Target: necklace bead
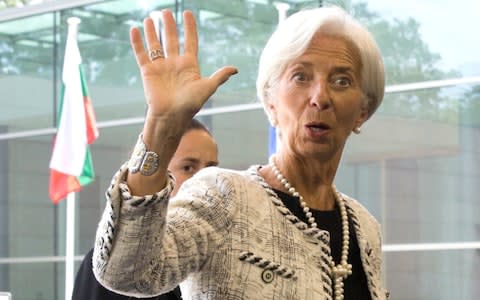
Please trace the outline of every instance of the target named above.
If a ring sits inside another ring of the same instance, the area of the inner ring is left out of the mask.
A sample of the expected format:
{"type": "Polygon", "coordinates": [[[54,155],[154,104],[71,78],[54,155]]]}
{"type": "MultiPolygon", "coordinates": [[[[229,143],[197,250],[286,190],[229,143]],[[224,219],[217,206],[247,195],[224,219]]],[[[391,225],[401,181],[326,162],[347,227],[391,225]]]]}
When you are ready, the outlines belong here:
{"type": "MultiPolygon", "coordinates": [[[[332,187],[334,191],[335,199],[339,207],[342,225],[342,245],[340,262],[336,266],[332,256],[330,259],[330,264],[334,285],[335,300],[340,300],[344,299],[344,285],[343,281],[350,275],[352,274],[352,265],[348,263],[349,239],[349,230],[348,217],[343,199],[333,185],[332,187]]],[[[311,228],[317,228],[317,224],[314,219],[311,212],[304,199],[288,181],[279,170],[275,163],[275,156],[270,156],[270,165],[276,178],[285,188],[291,195],[298,198],[302,209],[306,217],[308,223],[311,228]]]]}

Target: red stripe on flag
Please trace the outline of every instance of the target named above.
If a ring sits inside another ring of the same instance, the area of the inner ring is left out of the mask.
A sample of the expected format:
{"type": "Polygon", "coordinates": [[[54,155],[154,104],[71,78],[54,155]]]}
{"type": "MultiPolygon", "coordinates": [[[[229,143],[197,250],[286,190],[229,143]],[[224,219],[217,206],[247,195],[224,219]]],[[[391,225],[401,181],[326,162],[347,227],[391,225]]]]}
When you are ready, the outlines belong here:
{"type": "Polygon", "coordinates": [[[96,124],[96,120],[94,111],[89,97],[88,96],[84,96],[85,118],[86,118],[87,142],[88,144],[92,144],[99,134],[96,124]]]}
{"type": "Polygon", "coordinates": [[[81,187],[80,183],[75,176],[70,175],[59,172],[53,169],[50,169],[49,195],[54,204],[58,204],[62,199],[65,199],[70,192],[76,192],[80,191],[81,187]]]}

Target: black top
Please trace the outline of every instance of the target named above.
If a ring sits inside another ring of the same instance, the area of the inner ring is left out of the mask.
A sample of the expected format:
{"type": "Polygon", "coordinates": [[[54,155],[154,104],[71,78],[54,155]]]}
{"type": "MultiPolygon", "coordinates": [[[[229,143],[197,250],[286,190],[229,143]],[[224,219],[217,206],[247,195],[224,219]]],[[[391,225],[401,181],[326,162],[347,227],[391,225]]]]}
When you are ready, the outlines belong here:
{"type": "MultiPolygon", "coordinates": [[[[117,300],[138,299],[138,298],[120,295],[104,288],[96,279],[94,276],[92,268],[92,261],[93,249],[86,254],[76,275],[72,296],[72,300],[117,300]]],[[[151,298],[143,298],[141,299],[160,300],[181,300],[180,288],[177,286],[174,290],[165,294],[151,298]]]]}
{"type": "MultiPolygon", "coordinates": [[[[350,235],[348,261],[352,266],[352,274],[348,276],[344,282],[344,300],[371,300],[366,277],[361,260],[359,247],[355,231],[350,217],[349,219],[349,231],[350,235]]],[[[340,262],[342,245],[342,224],[341,217],[338,205],[336,205],[334,210],[328,211],[323,211],[312,209],[310,210],[317,224],[318,228],[330,232],[330,245],[332,257],[337,265],[340,262]]],[[[299,198],[275,189],[274,190],[287,208],[302,221],[308,224],[305,214],[300,205],[299,198]]]]}

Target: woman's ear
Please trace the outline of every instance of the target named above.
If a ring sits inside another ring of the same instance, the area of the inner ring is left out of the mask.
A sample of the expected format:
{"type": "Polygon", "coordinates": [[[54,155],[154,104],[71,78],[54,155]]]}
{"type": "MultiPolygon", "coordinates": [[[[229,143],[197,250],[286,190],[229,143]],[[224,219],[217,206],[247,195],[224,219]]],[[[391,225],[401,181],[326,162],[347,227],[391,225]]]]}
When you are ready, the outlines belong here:
{"type": "Polygon", "coordinates": [[[363,125],[363,124],[369,117],[369,111],[367,106],[366,106],[362,108],[360,115],[357,121],[359,126],[363,125]]]}
{"type": "Polygon", "coordinates": [[[361,127],[366,120],[367,120],[369,116],[369,112],[367,106],[365,105],[361,110],[360,116],[357,119],[354,125],[354,128],[352,128],[352,131],[357,134],[359,134],[361,131],[361,127]]]}
{"type": "Polygon", "coordinates": [[[274,127],[276,127],[278,123],[276,113],[275,107],[273,103],[271,101],[267,100],[268,102],[266,107],[268,112],[268,114],[267,114],[271,125],[274,127]]]}

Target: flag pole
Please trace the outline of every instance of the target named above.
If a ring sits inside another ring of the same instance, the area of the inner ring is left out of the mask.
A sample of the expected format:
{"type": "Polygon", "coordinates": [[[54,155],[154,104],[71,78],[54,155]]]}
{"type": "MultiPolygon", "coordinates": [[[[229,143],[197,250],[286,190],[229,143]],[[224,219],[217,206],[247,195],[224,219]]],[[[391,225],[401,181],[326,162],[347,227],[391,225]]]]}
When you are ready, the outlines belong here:
{"type": "Polygon", "coordinates": [[[74,278],[74,267],[75,245],[75,206],[76,196],[74,191],[68,194],[66,201],[66,238],[65,271],[65,300],[71,300],[73,288],[74,278]]]}
{"type": "MultiPolygon", "coordinates": [[[[65,276],[65,300],[71,300],[74,282],[74,267],[75,245],[75,192],[71,192],[67,194],[66,205],[66,233],[65,276]]],[[[75,38],[75,43],[77,38],[78,26],[82,20],[76,17],[71,17],[67,19],[68,27],[68,35],[72,34],[75,38]]]]}
{"type": "Polygon", "coordinates": [[[278,24],[279,24],[286,19],[288,10],[290,9],[290,5],[288,3],[276,2],[275,1],[274,5],[278,12],[278,24]]]}

